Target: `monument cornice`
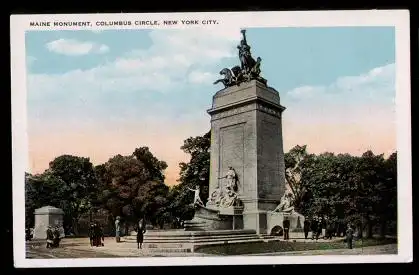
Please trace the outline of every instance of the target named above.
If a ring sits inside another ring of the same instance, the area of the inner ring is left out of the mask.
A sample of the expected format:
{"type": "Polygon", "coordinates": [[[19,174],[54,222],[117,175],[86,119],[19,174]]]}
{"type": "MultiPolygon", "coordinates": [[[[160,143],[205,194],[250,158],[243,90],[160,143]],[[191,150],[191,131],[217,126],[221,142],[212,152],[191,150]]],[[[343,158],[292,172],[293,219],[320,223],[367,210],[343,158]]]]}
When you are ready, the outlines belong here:
{"type": "Polygon", "coordinates": [[[274,88],[270,87],[263,83],[257,80],[251,80],[251,81],[243,83],[239,85],[228,87],[225,88],[220,90],[214,94],[214,98],[219,98],[225,96],[231,92],[239,92],[242,90],[248,89],[254,86],[259,89],[263,89],[272,93],[278,93],[274,88]]]}
{"type": "Polygon", "coordinates": [[[275,204],[279,203],[280,200],[276,199],[259,198],[241,198],[242,201],[247,203],[251,202],[266,203],[275,203],[275,204]]]}
{"type": "Polygon", "coordinates": [[[261,97],[257,96],[252,96],[254,97],[250,97],[243,100],[237,101],[233,103],[228,104],[213,108],[207,110],[207,113],[211,115],[237,108],[252,104],[257,103],[264,105],[264,106],[275,110],[280,112],[281,113],[286,109],[285,107],[281,105],[265,99],[261,97]]]}

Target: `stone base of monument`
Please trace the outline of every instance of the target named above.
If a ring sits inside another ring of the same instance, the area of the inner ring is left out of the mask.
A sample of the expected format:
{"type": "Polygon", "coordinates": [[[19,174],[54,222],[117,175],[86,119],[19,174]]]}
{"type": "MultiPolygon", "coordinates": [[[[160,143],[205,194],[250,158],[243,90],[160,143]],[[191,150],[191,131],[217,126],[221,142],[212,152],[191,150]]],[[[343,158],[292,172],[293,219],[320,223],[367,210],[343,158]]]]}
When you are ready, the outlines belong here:
{"type": "Polygon", "coordinates": [[[253,242],[251,243],[263,242],[269,239],[262,236],[257,235],[254,230],[222,230],[200,231],[169,230],[166,231],[152,230],[145,232],[143,248],[149,249],[155,252],[194,252],[198,248],[206,246],[225,244],[244,243],[253,242]]]}
{"type": "Polygon", "coordinates": [[[210,206],[206,207],[200,206],[195,206],[195,214],[193,220],[185,221],[184,224],[185,231],[198,231],[221,230],[230,230],[243,229],[243,207],[237,207],[235,206],[223,208],[219,208],[215,206],[210,206]]]}
{"type": "Polygon", "coordinates": [[[303,227],[305,218],[304,217],[304,216],[295,211],[291,213],[277,212],[267,212],[267,214],[268,234],[270,234],[274,231],[277,231],[279,227],[282,230],[284,218],[287,217],[290,221],[290,232],[303,232],[303,227]]]}
{"type": "Polygon", "coordinates": [[[145,233],[144,238],[144,248],[153,250],[155,252],[193,252],[200,247],[224,244],[251,243],[266,242],[273,237],[258,235],[255,230],[247,230],[243,229],[243,219],[242,217],[243,207],[228,207],[224,208],[196,206],[195,214],[193,219],[189,221],[185,221],[184,230],[150,230],[145,233]]]}

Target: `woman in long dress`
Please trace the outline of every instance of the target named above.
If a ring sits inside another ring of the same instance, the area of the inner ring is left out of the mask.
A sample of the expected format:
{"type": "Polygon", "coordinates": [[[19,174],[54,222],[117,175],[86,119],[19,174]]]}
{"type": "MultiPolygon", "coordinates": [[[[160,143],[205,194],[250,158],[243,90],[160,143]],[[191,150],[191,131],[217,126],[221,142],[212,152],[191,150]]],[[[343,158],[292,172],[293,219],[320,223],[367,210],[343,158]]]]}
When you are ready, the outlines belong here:
{"type": "Polygon", "coordinates": [[[146,231],[145,221],[142,217],[137,224],[137,249],[142,249],[142,246],[144,238],[144,234],[146,231]]]}

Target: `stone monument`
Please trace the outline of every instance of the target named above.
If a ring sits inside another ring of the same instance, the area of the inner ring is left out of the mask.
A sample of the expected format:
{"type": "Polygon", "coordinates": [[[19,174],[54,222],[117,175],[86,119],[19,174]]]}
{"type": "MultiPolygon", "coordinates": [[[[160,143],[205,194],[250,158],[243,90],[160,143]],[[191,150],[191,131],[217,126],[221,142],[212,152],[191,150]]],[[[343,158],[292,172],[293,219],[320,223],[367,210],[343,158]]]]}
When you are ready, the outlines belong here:
{"type": "Polygon", "coordinates": [[[261,57],[254,59],[251,54],[251,48],[247,42],[245,30],[241,30],[243,37],[238,47],[239,51],[240,65],[232,68],[224,68],[219,73],[225,77],[218,80],[213,84],[222,83],[225,87],[213,96],[212,108],[207,111],[211,116],[211,160],[209,190],[210,197],[205,209],[197,206],[197,222],[212,211],[214,218],[218,216],[224,223],[223,228],[229,227],[226,223],[232,223],[230,227],[236,229],[253,229],[260,235],[268,232],[267,213],[273,210],[280,202],[285,190],[285,170],[283,149],[281,116],[285,109],[280,103],[279,93],[274,89],[268,86],[266,80],[260,76],[261,57]],[[231,222],[226,216],[231,216],[231,222]]]}
{"type": "MultiPolygon", "coordinates": [[[[246,37],[246,31],[242,30],[242,38],[238,46],[240,65],[222,69],[219,74],[224,76],[213,83],[225,86],[213,96],[212,107],[207,111],[211,118],[211,143],[209,197],[207,203],[203,205],[198,188],[186,190],[195,194],[193,204],[195,208],[195,214],[192,220],[184,222],[184,231],[147,231],[145,238],[145,246],[154,249],[193,251],[198,247],[211,244],[267,241],[271,229],[282,225],[284,216],[292,213],[284,212],[281,204],[281,212],[274,211],[285,193],[285,170],[282,133],[282,113],[285,109],[280,103],[279,93],[267,85],[267,80],[260,76],[261,57],[253,58],[246,37]]],[[[302,223],[298,216],[294,223],[291,219],[291,226],[302,223]]]]}
{"type": "Polygon", "coordinates": [[[35,210],[35,221],[34,234],[33,239],[46,239],[46,231],[48,226],[54,226],[52,227],[58,226],[61,232],[64,232],[63,225],[63,217],[64,213],[61,209],[51,206],[45,206],[35,210]]]}

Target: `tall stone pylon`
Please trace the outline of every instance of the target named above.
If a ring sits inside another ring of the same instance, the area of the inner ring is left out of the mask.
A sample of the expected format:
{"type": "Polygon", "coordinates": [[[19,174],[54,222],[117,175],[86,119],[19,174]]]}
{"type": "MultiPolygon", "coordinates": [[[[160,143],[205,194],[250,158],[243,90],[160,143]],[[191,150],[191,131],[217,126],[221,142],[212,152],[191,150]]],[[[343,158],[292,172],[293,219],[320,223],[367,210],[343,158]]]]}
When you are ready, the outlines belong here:
{"type": "Polygon", "coordinates": [[[213,97],[212,107],[207,111],[211,116],[211,146],[209,194],[222,185],[222,178],[230,166],[235,169],[238,179],[238,195],[244,206],[243,213],[243,228],[256,230],[257,234],[267,234],[267,213],[275,208],[279,203],[285,191],[285,170],[282,131],[282,114],[285,109],[280,103],[279,93],[274,89],[269,87],[264,83],[256,80],[251,81],[225,88],[217,92],[213,97]]]}

